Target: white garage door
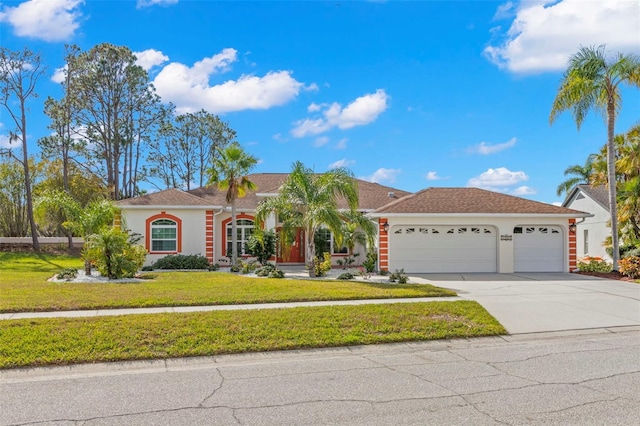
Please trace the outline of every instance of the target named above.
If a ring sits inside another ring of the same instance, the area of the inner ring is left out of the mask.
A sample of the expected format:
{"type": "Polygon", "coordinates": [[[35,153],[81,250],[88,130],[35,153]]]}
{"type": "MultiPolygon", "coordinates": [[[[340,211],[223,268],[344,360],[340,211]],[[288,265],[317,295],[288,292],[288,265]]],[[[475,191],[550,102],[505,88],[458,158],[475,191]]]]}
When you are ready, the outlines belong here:
{"type": "Polygon", "coordinates": [[[562,272],[565,270],[564,265],[564,239],[562,229],[558,226],[546,226],[523,225],[514,228],[514,268],[515,272],[562,272]]]}
{"type": "Polygon", "coordinates": [[[438,225],[403,225],[392,227],[389,231],[389,262],[390,270],[403,269],[407,272],[425,272],[438,273],[461,272],[497,272],[497,232],[495,228],[490,226],[466,225],[446,226],[438,225]]]}

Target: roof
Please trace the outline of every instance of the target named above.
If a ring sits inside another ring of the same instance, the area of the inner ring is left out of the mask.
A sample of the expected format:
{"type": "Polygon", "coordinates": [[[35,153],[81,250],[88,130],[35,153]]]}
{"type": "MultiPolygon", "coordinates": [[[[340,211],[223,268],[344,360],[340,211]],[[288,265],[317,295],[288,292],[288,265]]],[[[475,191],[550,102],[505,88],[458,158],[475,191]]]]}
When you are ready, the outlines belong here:
{"type": "Polygon", "coordinates": [[[571,204],[581,192],[595,201],[608,212],[610,211],[609,206],[609,200],[608,187],[605,185],[594,185],[580,184],[573,188],[561,206],[565,207],[571,204]]]}
{"type": "Polygon", "coordinates": [[[132,198],[121,200],[117,202],[117,206],[211,206],[208,202],[198,197],[178,189],[169,189],[132,198]]]}
{"type": "MultiPolygon", "coordinates": [[[[228,205],[226,201],[226,191],[219,190],[216,185],[185,191],[174,189],[170,189],[118,202],[119,206],[179,206],[183,207],[198,206],[220,207],[228,205]]],[[[264,194],[270,194],[277,195],[279,189],[289,175],[288,173],[259,173],[249,175],[248,179],[256,185],[256,191],[250,191],[243,197],[236,200],[236,209],[241,210],[254,210],[260,202],[264,200],[264,194]]],[[[373,210],[386,204],[390,201],[410,194],[409,192],[378,184],[356,179],[359,191],[359,210],[373,210]]],[[[339,207],[346,208],[348,204],[343,200],[338,200],[339,207]]]]}
{"type": "Polygon", "coordinates": [[[584,216],[589,214],[580,211],[495,192],[477,188],[435,188],[431,187],[392,202],[375,210],[376,215],[383,214],[524,214],[557,215],[569,215],[584,216]]]}

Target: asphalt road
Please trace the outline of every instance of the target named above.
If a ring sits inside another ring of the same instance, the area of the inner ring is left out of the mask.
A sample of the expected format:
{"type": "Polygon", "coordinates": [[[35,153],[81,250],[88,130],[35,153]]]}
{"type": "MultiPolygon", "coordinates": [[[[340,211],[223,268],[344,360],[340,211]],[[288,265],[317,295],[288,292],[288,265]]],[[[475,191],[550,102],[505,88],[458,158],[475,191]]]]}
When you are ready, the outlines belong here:
{"type": "Polygon", "coordinates": [[[319,425],[451,425],[464,424],[625,425],[640,424],[640,326],[605,329],[519,335],[490,338],[222,356],[205,358],[106,364],[0,371],[0,425],[319,425]]]}

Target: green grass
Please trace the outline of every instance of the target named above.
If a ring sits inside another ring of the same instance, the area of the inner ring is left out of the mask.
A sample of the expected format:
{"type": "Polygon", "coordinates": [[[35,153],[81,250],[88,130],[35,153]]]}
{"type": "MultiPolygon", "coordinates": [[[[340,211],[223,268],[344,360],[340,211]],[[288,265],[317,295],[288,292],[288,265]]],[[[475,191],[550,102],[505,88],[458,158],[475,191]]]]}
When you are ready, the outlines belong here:
{"type": "Polygon", "coordinates": [[[340,346],[483,336],[506,334],[505,329],[476,302],[468,301],[405,303],[386,305],[339,306],[242,311],[225,311],[177,314],[132,315],[109,317],[29,319],[3,321],[0,330],[0,368],[7,368],[182,357],[209,356],[221,354],[340,346]]]}
{"type": "Polygon", "coordinates": [[[82,262],[75,257],[22,253],[0,253],[0,312],[24,312],[174,306],[186,306],[334,300],[419,297],[455,296],[455,292],[429,285],[419,284],[382,284],[329,280],[325,281],[257,278],[217,272],[177,272],[147,273],[143,276],[151,279],[137,283],[55,283],[45,281],[63,269],[70,267],[82,268],[82,262]]]}

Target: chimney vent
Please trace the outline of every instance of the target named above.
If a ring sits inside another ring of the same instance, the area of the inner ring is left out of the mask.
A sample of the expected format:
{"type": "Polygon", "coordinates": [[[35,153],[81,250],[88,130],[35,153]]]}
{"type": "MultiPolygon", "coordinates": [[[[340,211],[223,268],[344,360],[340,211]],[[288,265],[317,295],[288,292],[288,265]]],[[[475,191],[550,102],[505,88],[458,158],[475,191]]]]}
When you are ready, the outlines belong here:
{"type": "Polygon", "coordinates": [[[391,198],[395,198],[395,196],[394,192],[390,192],[392,191],[388,192],[388,197],[391,198]]]}

